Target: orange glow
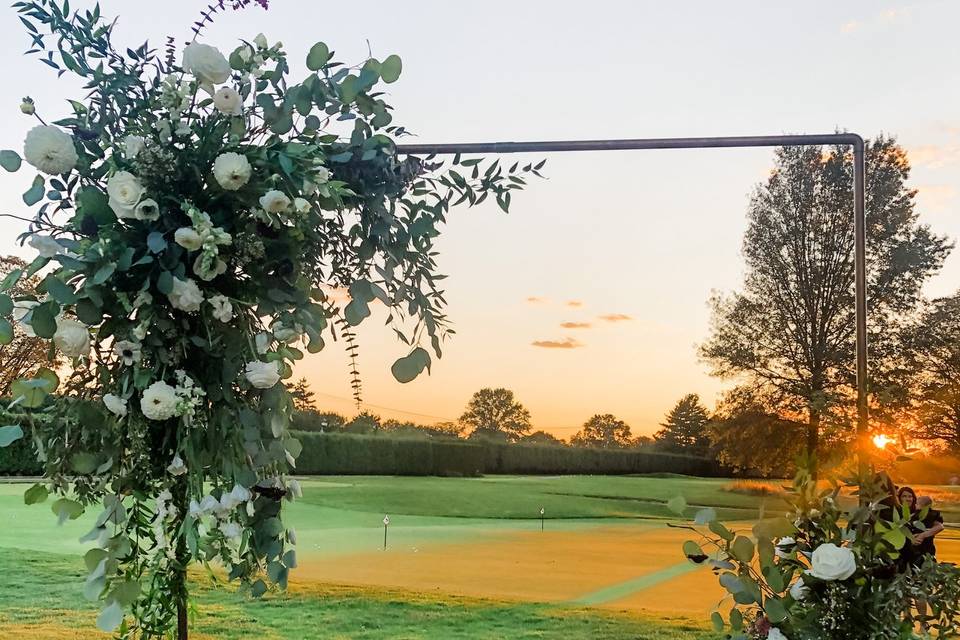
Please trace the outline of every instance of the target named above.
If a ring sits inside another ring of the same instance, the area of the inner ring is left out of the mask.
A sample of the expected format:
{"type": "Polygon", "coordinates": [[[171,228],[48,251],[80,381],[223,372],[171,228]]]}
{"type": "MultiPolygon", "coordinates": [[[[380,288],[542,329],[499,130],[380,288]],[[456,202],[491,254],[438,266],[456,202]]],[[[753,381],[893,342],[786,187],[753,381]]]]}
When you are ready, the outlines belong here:
{"type": "Polygon", "coordinates": [[[895,442],[895,440],[884,434],[878,434],[873,437],[873,442],[876,447],[880,449],[884,449],[889,444],[895,442]]]}

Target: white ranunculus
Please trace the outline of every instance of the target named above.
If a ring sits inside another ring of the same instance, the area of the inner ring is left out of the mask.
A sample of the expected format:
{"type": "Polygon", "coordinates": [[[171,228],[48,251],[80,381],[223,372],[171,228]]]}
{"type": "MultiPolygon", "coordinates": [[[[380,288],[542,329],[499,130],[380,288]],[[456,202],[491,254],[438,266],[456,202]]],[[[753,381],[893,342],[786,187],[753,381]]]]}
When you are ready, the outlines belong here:
{"type": "Polygon", "coordinates": [[[789,593],[795,601],[800,601],[804,600],[810,588],[805,585],[803,579],[800,578],[790,586],[789,593]]]}
{"type": "Polygon", "coordinates": [[[119,171],[109,178],[107,184],[108,204],[119,219],[135,218],[137,205],[140,201],[144,193],[144,188],[137,177],[127,171],[119,171]]]}
{"type": "Polygon", "coordinates": [[[142,136],[134,135],[128,135],[123,139],[124,149],[124,155],[129,159],[136,157],[145,147],[145,140],[142,136]]]}
{"type": "Polygon", "coordinates": [[[126,416],[128,412],[127,402],[118,396],[113,394],[105,394],[102,399],[104,404],[109,411],[118,417],[122,418],[126,416]]]}
{"type": "Polygon", "coordinates": [[[161,421],[166,420],[174,416],[177,410],[178,398],[175,388],[162,381],[157,381],[152,384],[143,392],[141,400],[141,411],[148,419],[161,421]]]}
{"type": "Polygon", "coordinates": [[[218,183],[223,189],[233,191],[240,189],[249,181],[253,170],[248,160],[244,155],[234,152],[225,152],[216,158],[213,168],[214,176],[218,183]]]}
{"type": "Polygon", "coordinates": [[[44,173],[51,175],[58,175],[70,172],[75,167],[78,160],[78,155],[75,149],[72,136],[55,126],[40,125],[31,129],[27,134],[24,144],[24,157],[28,163],[44,173]]]}
{"type": "Polygon", "coordinates": [[[288,210],[291,204],[289,197],[279,190],[270,190],[258,200],[262,208],[269,213],[275,214],[284,212],[288,210]]]}
{"type": "Polygon", "coordinates": [[[194,312],[198,310],[204,298],[196,282],[191,279],[182,280],[178,278],[174,277],[172,290],[168,295],[168,299],[173,307],[182,311],[188,312],[194,312]]]}
{"type": "Polygon", "coordinates": [[[226,538],[232,540],[236,540],[242,536],[243,529],[238,523],[232,521],[228,522],[223,522],[219,524],[219,529],[226,538]]]}
{"type": "Polygon", "coordinates": [[[189,251],[194,251],[200,249],[203,243],[200,235],[191,227],[184,227],[177,229],[174,235],[174,239],[177,244],[189,251]]]}
{"type": "Polygon", "coordinates": [[[167,470],[169,473],[175,476],[181,476],[187,472],[187,467],[179,454],[175,454],[170,465],[168,465],[167,470]]]}
{"type": "Polygon", "coordinates": [[[294,207],[297,212],[302,213],[306,213],[311,210],[311,206],[309,201],[300,197],[294,198],[294,207]]]}
{"type": "Polygon", "coordinates": [[[160,215],[158,202],[152,199],[148,198],[139,202],[135,208],[134,217],[139,220],[144,221],[154,221],[158,219],[160,215]]]}
{"type": "Polygon", "coordinates": [[[213,308],[212,313],[215,318],[221,322],[228,323],[233,317],[233,309],[230,300],[226,296],[220,295],[210,297],[209,302],[213,308]]]}
{"type": "Polygon", "coordinates": [[[214,104],[217,110],[225,115],[238,116],[242,114],[242,99],[239,93],[231,87],[225,86],[217,90],[213,97],[214,104]]]}
{"type": "Polygon", "coordinates": [[[64,252],[64,247],[58,243],[56,239],[50,236],[32,235],[27,243],[32,247],[37,250],[40,257],[47,258],[51,258],[59,254],[64,252]]]}
{"type": "Polygon", "coordinates": [[[772,627],[769,631],[767,635],[767,640],[788,640],[787,636],[781,632],[778,628],[772,627]]]}
{"type": "Polygon", "coordinates": [[[90,335],[87,327],[80,322],[69,318],[58,318],[57,323],[57,328],[53,338],[55,345],[67,356],[73,358],[87,355],[91,347],[90,335]]]}
{"type": "Polygon", "coordinates": [[[141,349],[141,345],[135,342],[125,340],[116,342],[113,348],[114,352],[124,365],[130,366],[140,361],[142,356],[141,349]]]}
{"type": "Polygon", "coordinates": [[[257,361],[246,364],[245,375],[246,379],[256,388],[261,389],[268,389],[273,387],[280,379],[280,374],[276,362],[264,362],[257,361]]]}
{"type": "Polygon", "coordinates": [[[37,337],[31,325],[23,321],[29,311],[40,304],[38,301],[28,300],[15,302],[12,314],[14,320],[21,328],[28,337],[37,337]]]}
{"type": "Polygon", "coordinates": [[[849,548],[839,547],[831,543],[819,545],[813,552],[811,560],[811,568],[807,572],[816,578],[827,581],[846,580],[856,571],[856,559],[854,553],[849,548]]]}
{"type": "Polygon", "coordinates": [[[189,43],[183,51],[183,69],[200,80],[201,86],[210,90],[212,85],[224,83],[230,76],[231,69],[228,61],[219,50],[212,46],[198,43],[189,43]]]}

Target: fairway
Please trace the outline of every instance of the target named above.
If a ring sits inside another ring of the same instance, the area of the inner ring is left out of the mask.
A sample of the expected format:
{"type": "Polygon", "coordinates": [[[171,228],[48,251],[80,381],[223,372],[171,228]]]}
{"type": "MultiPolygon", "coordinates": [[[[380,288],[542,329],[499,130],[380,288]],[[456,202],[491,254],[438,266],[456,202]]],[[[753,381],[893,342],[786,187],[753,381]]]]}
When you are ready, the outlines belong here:
{"type": "MultiPolygon", "coordinates": [[[[289,592],[255,602],[235,593],[232,587],[212,588],[198,572],[195,581],[200,593],[197,615],[198,637],[228,639],[255,632],[266,638],[373,638],[386,636],[402,638],[546,638],[602,636],[612,638],[711,638],[703,621],[724,595],[710,571],[688,564],[679,548],[690,532],[666,527],[672,519],[664,502],[680,494],[692,505],[716,507],[723,518],[746,527],[761,514],[783,512],[785,504],[781,499],[728,492],[729,480],[679,477],[603,477],[599,476],[448,478],[348,477],[304,479],[304,498],[291,505],[285,518],[297,531],[299,566],[292,576],[289,592]],[[301,621],[302,629],[279,631],[284,612],[301,621]],[[313,636],[304,630],[322,622],[330,635],[313,636]],[[386,550],[382,518],[390,515],[386,550]],[[584,629],[582,634],[562,633],[572,625],[584,629]],[[540,506],[546,512],[541,531],[540,506]]],[[[0,530],[0,561],[5,575],[18,576],[0,590],[0,637],[50,639],[87,638],[94,609],[81,598],[83,545],[76,540],[91,527],[95,513],[57,527],[48,505],[23,506],[23,484],[1,484],[0,509],[9,525],[0,530]]],[[[960,544],[948,535],[939,544],[944,559],[960,559],[960,544]]],[[[938,500],[952,499],[952,490],[938,487],[938,500]]]]}

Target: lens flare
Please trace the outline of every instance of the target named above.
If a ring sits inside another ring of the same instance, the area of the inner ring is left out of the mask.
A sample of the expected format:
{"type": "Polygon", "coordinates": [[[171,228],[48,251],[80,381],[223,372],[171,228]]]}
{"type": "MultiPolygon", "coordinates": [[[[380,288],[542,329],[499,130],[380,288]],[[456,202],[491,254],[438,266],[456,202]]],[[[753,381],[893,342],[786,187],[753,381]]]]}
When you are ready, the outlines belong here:
{"type": "Polygon", "coordinates": [[[889,444],[895,442],[895,440],[885,434],[878,434],[873,437],[873,442],[876,447],[880,449],[884,449],[889,444]]]}

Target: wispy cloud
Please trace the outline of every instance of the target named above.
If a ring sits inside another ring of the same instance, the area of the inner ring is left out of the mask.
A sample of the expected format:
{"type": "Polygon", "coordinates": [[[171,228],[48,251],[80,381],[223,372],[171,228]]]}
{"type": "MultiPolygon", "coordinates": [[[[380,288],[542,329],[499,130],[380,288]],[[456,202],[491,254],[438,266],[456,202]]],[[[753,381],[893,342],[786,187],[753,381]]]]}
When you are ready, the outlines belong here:
{"type": "Polygon", "coordinates": [[[617,313],[615,314],[608,314],[599,316],[600,319],[609,322],[616,322],[629,321],[633,319],[631,316],[625,314],[617,313]]]}
{"type": "Polygon", "coordinates": [[[858,21],[849,21],[841,26],[841,31],[845,33],[850,33],[855,31],[859,29],[863,24],[858,21]]]}
{"type": "Polygon", "coordinates": [[[561,340],[545,340],[535,341],[530,344],[535,347],[551,349],[572,349],[585,347],[586,346],[573,338],[568,337],[561,340]]]}
{"type": "Polygon", "coordinates": [[[588,322],[563,322],[560,326],[567,329],[584,329],[591,328],[592,324],[588,322]]]}
{"type": "Polygon", "coordinates": [[[531,304],[542,304],[548,301],[544,298],[536,296],[529,296],[525,301],[531,304]]]}
{"type": "Polygon", "coordinates": [[[571,300],[567,302],[566,301],[566,306],[576,308],[582,307],[584,303],[582,301],[576,300],[571,300]]]}
{"type": "Polygon", "coordinates": [[[840,30],[844,33],[851,33],[878,24],[886,24],[899,22],[909,17],[915,7],[907,6],[905,7],[894,7],[885,9],[878,13],[866,17],[860,20],[851,20],[841,25],[840,30]]]}
{"type": "Polygon", "coordinates": [[[937,212],[946,210],[952,205],[958,194],[957,189],[951,185],[945,184],[929,184],[917,186],[918,198],[921,205],[937,212]]]}
{"type": "Polygon", "coordinates": [[[947,144],[945,145],[922,145],[908,149],[908,156],[913,164],[917,166],[922,166],[933,169],[937,169],[960,162],[960,144],[947,144]]]}

